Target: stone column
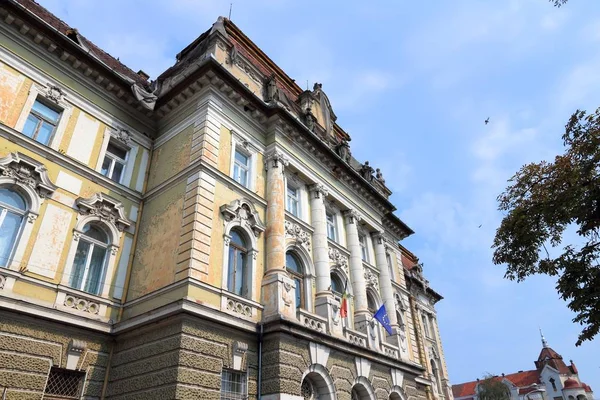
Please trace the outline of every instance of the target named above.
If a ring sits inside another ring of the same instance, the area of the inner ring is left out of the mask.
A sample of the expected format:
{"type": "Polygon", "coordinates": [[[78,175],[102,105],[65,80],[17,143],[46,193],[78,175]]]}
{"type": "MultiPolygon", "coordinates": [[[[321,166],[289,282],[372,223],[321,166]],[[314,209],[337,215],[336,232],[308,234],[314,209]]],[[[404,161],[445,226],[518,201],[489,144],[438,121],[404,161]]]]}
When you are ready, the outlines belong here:
{"type": "Polygon", "coordinates": [[[347,245],[350,252],[349,264],[354,298],[354,317],[355,329],[368,334],[368,321],[370,320],[366,292],[366,288],[362,258],[362,253],[358,233],[357,224],[361,218],[355,210],[348,210],[343,213],[345,218],[345,225],[347,237],[347,245]]]}
{"type": "Polygon", "coordinates": [[[262,282],[263,306],[263,320],[276,319],[280,317],[296,318],[296,312],[294,290],[295,284],[285,270],[285,205],[284,178],[283,171],[288,162],[282,154],[276,151],[272,151],[265,155],[264,164],[267,171],[267,195],[266,228],[265,232],[266,242],[266,271],[262,282]]]}
{"type": "Polygon", "coordinates": [[[343,336],[341,320],[339,315],[340,305],[338,300],[334,299],[331,290],[331,284],[330,265],[327,234],[327,230],[326,211],[324,202],[327,192],[323,185],[319,184],[314,184],[309,187],[311,208],[311,215],[312,225],[314,230],[312,238],[313,250],[313,260],[316,272],[316,288],[315,313],[327,319],[329,326],[329,332],[337,336],[343,336]]]}
{"type": "Polygon", "coordinates": [[[398,323],[396,313],[394,294],[390,273],[385,250],[385,240],[382,232],[378,232],[373,234],[376,265],[380,272],[380,287],[382,299],[386,309],[394,334],[390,336],[386,336],[386,342],[393,344],[399,347],[398,328],[398,323]]]}

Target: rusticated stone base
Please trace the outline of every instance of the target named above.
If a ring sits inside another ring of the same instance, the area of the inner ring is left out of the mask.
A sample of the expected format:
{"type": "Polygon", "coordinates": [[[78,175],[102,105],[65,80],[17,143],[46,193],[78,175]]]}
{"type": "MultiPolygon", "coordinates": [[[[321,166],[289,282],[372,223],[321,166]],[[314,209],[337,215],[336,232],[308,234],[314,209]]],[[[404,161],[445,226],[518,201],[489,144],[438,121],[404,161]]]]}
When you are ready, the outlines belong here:
{"type": "Polygon", "coordinates": [[[86,343],[86,348],[79,356],[77,364],[78,369],[86,372],[83,393],[85,399],[100,399],[109,353],[110,339],[105,336],[43,320],[26,317],[7,311],[0,311],[0,392],[6,388],[6,400],[41,399],[51,366],[65,368],[67,362],[69,345],[72,340],[78,340],[86,343]]]}

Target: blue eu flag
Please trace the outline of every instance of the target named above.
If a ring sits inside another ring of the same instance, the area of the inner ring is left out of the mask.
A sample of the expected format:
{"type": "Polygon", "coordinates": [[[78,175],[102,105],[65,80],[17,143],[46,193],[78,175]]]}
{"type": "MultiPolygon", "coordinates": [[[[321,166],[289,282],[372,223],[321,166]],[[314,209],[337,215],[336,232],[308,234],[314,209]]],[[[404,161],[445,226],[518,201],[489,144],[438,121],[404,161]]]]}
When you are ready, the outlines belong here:
{"type": "Polygon", "coordinates": [[[389,335],[393,334],[392,328],[390,324],[389,318],[386,311],[384,303],[374,315],[374,318],[385,328],[389,335]]]}

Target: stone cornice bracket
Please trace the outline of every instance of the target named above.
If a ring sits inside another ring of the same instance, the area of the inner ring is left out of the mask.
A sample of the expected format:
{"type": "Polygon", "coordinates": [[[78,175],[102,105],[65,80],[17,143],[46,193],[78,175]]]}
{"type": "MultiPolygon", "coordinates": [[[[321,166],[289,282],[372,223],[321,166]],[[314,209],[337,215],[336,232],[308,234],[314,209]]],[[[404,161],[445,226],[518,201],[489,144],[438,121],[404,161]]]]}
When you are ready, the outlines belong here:
{"type": "Polygon", "coordinates": [[[77,353],[81,353],[86,349],[87,345],[87,343],[81,340],[76,339],[72,339],[69,343],[68,351],[70,352],[77,353]]]}
{"type": "Polygon", "coordinates": [[[265,155],[264,160],[265,170],[269,170],[269,168],[277,168],[281,165],[282,172],[285,167],[289,165],[289,160],[281,153],[275,150],[265,155]]]}
{"type": "Polygon", "coordinates": [[[362,220],[361,216],[360,215],[356,210],[350,209],[348,210],[343,211],[343,215],[348,221],[348,223],[352,224],[356,224],[362,220]]]}
{"type": "Polygon", "coordinates": [[[312,193],[316,199],[321,198],[325,199],[328,195],[328,191],[325,187],[325,186],[319,183],[314,183],[316,184],[309,185],[308,189],[310,193],[312,193]]]}
{"type": "Polygon", "coordinates": [[[97,193],[88,198],[79,198],[76,200],[76,204],[79,209],[80,214],[85,215],[91,215],[99,218],[103,221],[109,222],[115,225],[119,231],[122,231],[131,225],[131,222],[126,217],[123,204],[115,199],[101,193],[97,193]]]}
{"type": "Polygon", "coordinates": [[[12,178],[15,182],[29,187],[37,192],[42,198],[50,196],[58,188],[50,181],[46,167],[41,163],[31,158],[20,153],[14,152],[0,159],[0,177],[5,177],[12,178]]]}
{"type": "Polygon", "coordinates": [[[236,341],[233,345],[232,358],[232,366],[234,370],[243,370],[243,361],[248,349],[248,344],[240,341],[236,341]]]}
{"type": "Polygon", "coordinates": [[[261,233],[265,231],[266,227],[261,221],[259,216],[252,202],[247,199],[243,198],[235,200],[229,204],[221,205],[220,211],[225,221],[230,222],[236,220],[242,225],[244,225],[250,228],[256,237],[259,237],[261,233]]]}

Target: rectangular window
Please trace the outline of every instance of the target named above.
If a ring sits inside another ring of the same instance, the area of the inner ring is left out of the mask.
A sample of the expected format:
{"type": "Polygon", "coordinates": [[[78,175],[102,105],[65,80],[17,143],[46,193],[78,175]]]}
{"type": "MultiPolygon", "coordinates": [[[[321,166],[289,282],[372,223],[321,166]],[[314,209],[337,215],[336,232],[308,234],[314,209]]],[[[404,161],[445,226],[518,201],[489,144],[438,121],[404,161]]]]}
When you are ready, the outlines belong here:
{"type": "Polygon", "coordinates": [[[53,109],[38,100],[36,100],[25,123],[22,133],[44,145],[49,145],[52,136],[56,128],[60,116],[60,112],[53,109]]]}
{"type": "Polygon", "coordinates": [[[429,338],[430,336],[429,325],[428,325],[426,317],[423,315],[421,316],[423,328],[424,330],[425,336],[429,338]]]}
{"type": "Polygon", "coordinates": [[[85,372],[81,371],[71,370],[56,367],[52,367],[49,374],[44,392],[44,399],[54,399],[58,398],[63,399],[80,399],[84,381],[85,372]]]}
{"type": "Polygon", "coordinates": [[[120,183],[124,173],[127,161],[128,150],[126,150],[116,145],[111,141],[109,141],[102,166],[101,171],[102,174],[115,182],[120,183]]]}
{"type": "Polygon", "coordinates": [[[386,259],[389,272],[390,276],[391,277],[389,278],[393,280],[395,276],[394,275],[392,258],[390,254],[386,252],[386,259]]]}
{"type": "Polygon", "coordinates": [[[362,260],[368,262],[369,262],[368,253],[367,240],[366,235],[359,235],[359,240],[361,248],[362,260]]]}
{"type": "Polygon", "coordinates": [[[248,395],[247,390],[247,382],[246,373],[232,370],[223,369],[221,383],[221,393],[220,400],[246,400],[248,395]]]}
{"type": "Polygon", "coordinates": [[[337,236],[335,220],[335,215],[329,212],[326,212],[327,232],[327,234],[328,238],[334,241],[337,241],[337,236]]]}
{"type": "Polygon", "coordinates": [[[233,179],[248,189],[249,187],[250,157],[236,149],[234,157],[233,175],[233,179]]]}
{"type": "Polygon", "coordinates": [[[288,186],[287,189],[287,200],[286,209],[293,215],[300,218],[300,205],[299,190],[296,188],[288,186]]]}

